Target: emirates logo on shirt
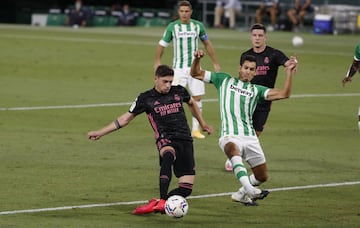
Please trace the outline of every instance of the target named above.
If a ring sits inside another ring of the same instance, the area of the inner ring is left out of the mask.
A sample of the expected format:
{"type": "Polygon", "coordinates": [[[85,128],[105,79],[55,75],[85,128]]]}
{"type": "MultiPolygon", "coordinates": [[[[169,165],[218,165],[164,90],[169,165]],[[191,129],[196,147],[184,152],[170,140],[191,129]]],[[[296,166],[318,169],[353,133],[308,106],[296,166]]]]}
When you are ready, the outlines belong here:
{"type": "Polygon", "coordinates": [[[162,116],[168,115],[170,114],[177,113],[179,112],[179,108],[182,106],[181,103],[182,102],[174,102],[176,103],[168,104],[157,107],[154,108],[154,112],[161,115],[162,116]]]}
{"type": "Polygon", "coordinates": [[[270,67],[265,65],[263,66],[257,66],[256,72],[256,76],[263,75],[267,75],[268,70],[270,70],[270,67]]]}

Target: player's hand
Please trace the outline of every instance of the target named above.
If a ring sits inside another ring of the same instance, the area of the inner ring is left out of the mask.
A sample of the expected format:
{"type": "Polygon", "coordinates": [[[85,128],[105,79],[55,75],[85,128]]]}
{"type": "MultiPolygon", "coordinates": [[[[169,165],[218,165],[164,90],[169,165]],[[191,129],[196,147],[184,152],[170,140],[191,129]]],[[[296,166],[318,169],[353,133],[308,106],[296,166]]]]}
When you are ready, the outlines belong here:
{"type": "Polygon", "coordinates": [[[102,133],[101,135],[98,131],[91,131],[86,135],[88,135],[88,139],[93,140],[97,140],[101,138],[102,137],[102,133]]]}
{"type": "Polygon", "coordinates": [[[204,57],[205,54],[203,50],[198,50],[194,52],[194,57],[199,59],[200,58],[204,57]]]}
{"type": "Polygon", "coordinates": [[[295,75],[297,71],[297,63],[292,63],[286,67],[285,70],[286,71],[288,75],[295,75]]]}
{"type": "Polygon", "coordinates": [[[202,130],[208,133],[208,135],[212,134],[213,132],[213,127],[209,125],[204,125],[206,126],[202,127],[202,130]]]}
{"type": "Polygon", "coordinates": [[[291,64],[298,64],[298,60],[296,54],[295,54],[291,56],[290,57],[289,59],[291,64]]]}
{"type": "Polygon", "coordinates": [[[346,77],[342,80],[342,84],[344,87],[347,82],[351,82],[351,80],[352,82],[351,77],[346,77]]]}

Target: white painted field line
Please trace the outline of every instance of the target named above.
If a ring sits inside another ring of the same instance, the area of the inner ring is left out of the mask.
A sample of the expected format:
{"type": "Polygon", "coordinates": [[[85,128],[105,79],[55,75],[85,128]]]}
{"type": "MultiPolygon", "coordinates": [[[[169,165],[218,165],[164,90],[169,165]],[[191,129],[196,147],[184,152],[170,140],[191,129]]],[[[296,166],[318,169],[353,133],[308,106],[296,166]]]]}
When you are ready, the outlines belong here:
{"type": "Polygon", "coordinates": [[[119,103],[112,103],[94,104],[74,105],[70,105],[50,106],[44,106],[24,107],[16,107],[4,108],[0,108],[0,111],[19,111],[36,110],[55,109],[67,109],[86,108],[102,107],[119,106],[127,106],[132,104],[132,102],[123,102],[119,103]]]}
{"type": "MultiPolygon", "coordinates": [[[[68,206],[48,208],[31,209],[21,210],[6,211],[0,212],[0,216],[1,215],[22,214],[27,213],[46,212],[53,211],[76,209],[90,208],[99,207],[103,207],[114,206],[125,205],[142,204],[148,201],[132,201],[130,202],[121,202],[109,203],[97,204],[93,204],[74,206],[68,206]]],[[[332,187],[347,186],[360,184],[360,181],[355,181],[351,182],[333,183],[325,184],[321,184],[301,186],[287,187],[280,188],[268,189],[270,192],[281,191],[299,190],[317,188],[332,187]]],[[[192,199],[218,197],[223,196],[230,195],[234,192],[228,192],[226,193],[208,194],[204,195],[194,196],[190,196],[187,198],[192,199]]]]}
{"type": "MultiPolygon", "coordinates": [[[[69,105],[49,106],[45,106],[23,107],[0,107],[0,111],[19,111],[36,110],[57,109],[66,109],[87,108],[101,107],[120,106],[126,106],[131,105],[132,102],[122,102],[118,103],[111,103],[95,104],[73,105],[69,105]]],[[[329,97],[349,97],[360,96],[360,93],[348,93],[346,94],[302,94],[292,95],[291,98],[310,98],[329,97]]],[[[215,102],[218,100],[214,98],[212,99],[203,99],[203,102],[215,102]]]]}

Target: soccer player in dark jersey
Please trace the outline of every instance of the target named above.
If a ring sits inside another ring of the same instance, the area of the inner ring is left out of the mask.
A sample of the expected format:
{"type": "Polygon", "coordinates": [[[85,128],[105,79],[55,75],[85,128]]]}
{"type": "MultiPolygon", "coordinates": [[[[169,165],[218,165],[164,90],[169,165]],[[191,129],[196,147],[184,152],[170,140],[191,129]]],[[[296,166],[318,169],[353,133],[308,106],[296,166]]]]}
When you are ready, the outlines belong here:
{"type": "MultiPolygon", "coordinates": [[[[267,37],[266,32],[266,26],[257,23],[252,26],[250,30],[251,41],[252,43],[252,48],[242,53],[241,58],[245,55],[252,55],[256,57],[257,66],[256,73],[255,77],[250,81],[254,84],[261,85],[265,86],[269,88],[274,88],[278,72],[279,66],[287,67],[292,64],[292,61],[297,61],[295,56],[291,56],[290,59],[281,51],[277,49],[271,47],[266,44],[267,37]]],[[[263,130],[271,108],[271,101],[263,101],[257,105],[253,117],[253,125],[256,131],[257,136],[260,136],[263,130]]]]}
{"type": "MultiPolygon", "coordinates": [[[[279,66],[289,67],[293,62],[291,61],[297,61],[296,56],[292,56],[289,58],[281,51],[267,45],[266,42],[267,39],[266,28],[263,24],[256,23],[250,27],[250,37],[252,44],[252,48],[242,53],[241,58],[247,55],[251,55],[256,57],[257,68],[255,77],[252,79],[251,83],[268,87],[269,88],[274,88],[278,72],[279,66]]],[[[264,100],[264,101],[258,103],[254,112],[253,117],[253,125],[257,136],[260,136],[264,128],[266,122],[268,118],[271,107],[272,102],[264,100]]],[[[232,168],[227,160],[225,166],[227,171],[231,171],[232,168]]]]}
{"type": "Polygon", "coordinates": [[[181,86],[171,86],[174,74],[173,69],[165,65],[159,65],[155,72],[155,87],[140,94],[135,100],[128,111],[100,130],[87,132],[89,140],[97,140],[109,133],[116,131],[130,123],[137,115],[145,112],[154,131],[156,144],[159,152],[160,160],[160,168],[159,183],[160,199],[151,199],[147,204],[137,207],[132,214],[145,214],[155,212],[165,213],[164,209],[165,203],[168,197],[174,195],[180,195],[187,198],[191,193],[195,178],[195,166],[193,146],[193,141],[190,129],[187,123],[186,115],[184,110],[183,103],[187,104],[192,113],[198,120],[202,129],[210,134],[213,132],[212,127],[206,124],[196,103],[186,89],[181,86]],[[174,174],[178,179],[178,187],[168,192],[169,187],[172,176],[172,167],[174,174]]]}

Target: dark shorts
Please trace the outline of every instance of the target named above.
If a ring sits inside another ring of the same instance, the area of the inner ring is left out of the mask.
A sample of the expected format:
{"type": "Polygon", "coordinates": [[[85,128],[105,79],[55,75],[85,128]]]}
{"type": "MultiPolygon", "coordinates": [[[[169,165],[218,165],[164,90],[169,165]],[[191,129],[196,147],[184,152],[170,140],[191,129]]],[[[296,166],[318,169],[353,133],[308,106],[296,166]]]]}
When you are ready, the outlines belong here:
{"type": "Polygon", "coordinates": [[[261,111],[255,110],[255,112],[253,114],[253,126],[255,130],[255,131],[262,132],[264,128],[266,122],[268,118],[269,114],[270,111],[261,111]]]}
{"type": "MultiPolygon", "coordinates": [[[[162,140],[162,144],[158,143],[158,150],[160,151],[161,148],[165,146],[170,146],[174,148],[175,150],[176,155],[176,159],[173,165],[173,170],[176,177],[178,178],[185,175],[195,175],[195,167],[194,150],[193,143],[192,141],[176,139],[168,140],[169,139],[165,140],[162,140]]],[[[159,155],[160,161],[160,166],[161,164],[161,158],[159,155]]]]}

